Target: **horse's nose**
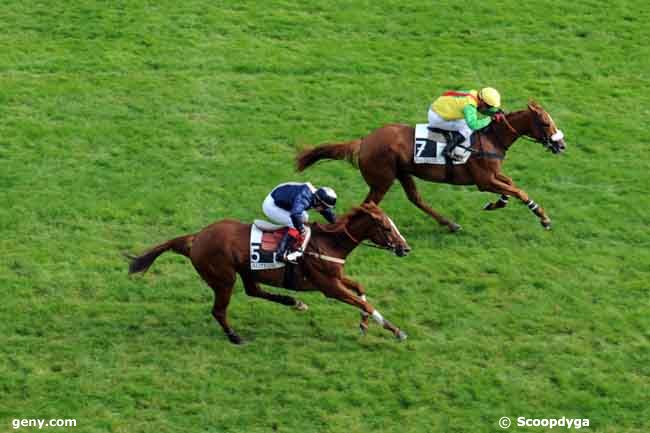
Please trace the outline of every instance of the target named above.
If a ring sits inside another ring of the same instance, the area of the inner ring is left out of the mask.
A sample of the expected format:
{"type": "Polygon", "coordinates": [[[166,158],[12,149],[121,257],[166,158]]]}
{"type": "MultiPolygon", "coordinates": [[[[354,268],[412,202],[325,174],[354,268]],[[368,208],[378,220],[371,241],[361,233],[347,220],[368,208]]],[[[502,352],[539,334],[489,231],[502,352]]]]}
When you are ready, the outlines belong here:
{"type": "Polygon", "coordinates": [[[396,249],[396,255],[400,257],[404,257],[405,256],[411,251],[410,247],[406,246],[406,247],[401,246],[396,249]]]}

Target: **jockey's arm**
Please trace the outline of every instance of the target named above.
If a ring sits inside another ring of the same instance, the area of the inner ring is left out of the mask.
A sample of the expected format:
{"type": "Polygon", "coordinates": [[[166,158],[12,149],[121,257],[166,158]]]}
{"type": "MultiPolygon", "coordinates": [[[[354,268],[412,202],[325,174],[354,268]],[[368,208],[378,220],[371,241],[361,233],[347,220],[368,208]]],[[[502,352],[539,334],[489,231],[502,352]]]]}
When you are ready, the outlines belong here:
{"type": "Polygon", "coordinates": [[[330,223],[335,223],[336,221],[336,216],[334,212],[331,208],[325,208],[321,213],[322,216],[330,223]]]}
{"type": "Polygon", "coordinates": [[[294,227],[302,232],[304,228],[303,212],[310,207],[310,201],[308,197],[303,194],[299,194],[296,198],[293,204],[292,208],[290,212],[290,216],[294,227]]]}
{"type": "Polygon", "coordinates": [[[304,228],[304,224],[302,214],[302,212],[298,213],[300,214],[296,214],[292,213],[290,216],[294,227],[301,232],[303,232],[304,228]]]}
{"type": "Polygon", "coordinates": [[[474,105],[468,104],[463,109],[464,118],[469,127],[473,130],[478,130],[483,128],[489,125],[491,121],[491,117],[487,117],[479,119],[478,116],[478,110],[474,105]]]}

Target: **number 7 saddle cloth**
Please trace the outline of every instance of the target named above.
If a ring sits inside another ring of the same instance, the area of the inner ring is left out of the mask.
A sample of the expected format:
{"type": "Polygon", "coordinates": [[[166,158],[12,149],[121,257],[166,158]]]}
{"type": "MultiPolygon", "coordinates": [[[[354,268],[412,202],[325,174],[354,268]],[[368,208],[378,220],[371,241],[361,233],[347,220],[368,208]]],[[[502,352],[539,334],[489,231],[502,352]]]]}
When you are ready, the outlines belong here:
{"type": "MultiPolygon", "coordinates": [[[[417,124],[415,129],[414,146],[414,162],[417,164],[427,164],[446,165],[446,158],[441,154],[446,145],[446,140],[443,134],[429,130],[427,124],[417,124]]],[[[452,151],[457,159],[452,161],[454,165],[462,164],[466,163],[472,153],[458,146],[452,151]]],[[[462,144],[469,147],[469,143],[462,144]]]]}

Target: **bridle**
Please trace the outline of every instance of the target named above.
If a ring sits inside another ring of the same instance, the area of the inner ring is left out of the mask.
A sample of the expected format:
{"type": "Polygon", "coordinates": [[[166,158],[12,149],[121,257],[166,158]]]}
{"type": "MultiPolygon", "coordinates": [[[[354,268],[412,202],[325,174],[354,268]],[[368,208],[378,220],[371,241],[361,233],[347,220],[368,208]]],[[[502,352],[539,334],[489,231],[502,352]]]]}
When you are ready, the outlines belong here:
{"type": "Polygon", "coordinates": [[[378,244],[365,242],[360,241],[353,236],[349,231],[346,224],[344,227],[344,232],[352,242],[358,245],[376,248],[379,249],[391,250],[395,251],[395,246],[390,241],[384,230],[381,230],[381,233],[384,239],[383,239],[387,246],[376,245],[378,244]]]}
{"type": "Polygon", "coordinates": [[[516,138],[521,138],[533,142],[541,143],[544,147],[557,153],[560,149],[557,142],[563,139],[564,136],[561,130],[557,129],[556,133],[550,136],[544,131],[544,128],[537,116],[533,116],[533,121],[537,129],[539,129],[542,133],[543,137],[540,139],[519,133],[510,123],[504,114],[503,119],[504,123],[510,131],[514,134],[516,138]]]}
{"type": "MultiPolygon", "coordinates": [[[[366,243],[362,242],[350,233],[348,229],[346,224],[343,231],[348,238],[357,246],[361,245],[375,248],[395,251],[394,245],[389,241],[388,237],[382,229],[382,235],[384,236],[384,240],[388,246],[383,246],[377,245],[373,243],[366,243]]],[[[343,265],[345,263],[345,259],[344,259],[323,254],[317,246],[316,248],[317,252],[306,251],[305,254],[327,261],[343,265]]]]}

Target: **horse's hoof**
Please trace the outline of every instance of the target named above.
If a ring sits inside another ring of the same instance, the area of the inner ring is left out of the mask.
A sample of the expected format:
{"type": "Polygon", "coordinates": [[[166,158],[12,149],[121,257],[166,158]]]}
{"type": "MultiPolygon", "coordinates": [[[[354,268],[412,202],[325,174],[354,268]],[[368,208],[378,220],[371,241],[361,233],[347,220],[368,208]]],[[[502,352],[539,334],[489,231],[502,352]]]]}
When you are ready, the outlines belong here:
{"type": "Polygon", "coordinates": [[[308,305],[303,302],[299,300],[297,300],[295,306],[294,304],[293,308],[299,311],[306,311],[309,309],[308,305]]]}
{"type": "Polygon", "coordinates": [[[549,219],[545,220],[540,221],[541,225],[545,228],[543,229],[550,230],[551,228],[551,220],[549,219]]]}
{"type": "Polygon", "coordinates": [[[366,336],[368,331],[368,325],[363,323],[360,323],[359,327],[361,335],[364,336],[366,336]]]}
{"type": "Polygon", "coordinates": [[[451,222],[453,223],[449,223],[448,228],[451,233],[454,233],[460,231],[462,228],[459,224],[455,223],[451,222]]]}
{"type": "Polygon", "coordinates": [[[234,344],[239,345],[243,344],[243,341],[241,337],[235,333],[229,333],[231,334],[227,334],[229,341],[234,344]]]}
{"type": "Polygon", "coordinates": [[[400,341],[405,341],[408,337],[406,333],[400,330],[399,329],[397,335],[396,333],[396,338],[400,341]]]}

